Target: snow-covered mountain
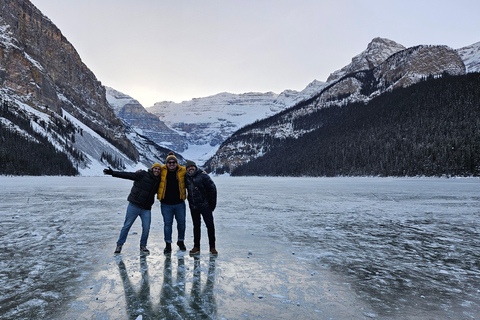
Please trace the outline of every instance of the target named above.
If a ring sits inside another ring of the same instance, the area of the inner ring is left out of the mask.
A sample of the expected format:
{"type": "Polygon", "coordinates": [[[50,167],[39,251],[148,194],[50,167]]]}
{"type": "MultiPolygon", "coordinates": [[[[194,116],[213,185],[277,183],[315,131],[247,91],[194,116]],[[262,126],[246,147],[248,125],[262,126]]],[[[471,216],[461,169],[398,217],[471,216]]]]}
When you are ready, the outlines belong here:
{"type": "MultiPolygon", "coordinates": [[[[445,62],[438,62],[441,72],[446,71],[452,74],[458,74],[463,72],[449,69],[446,65],[450,60],[454,69],[460,65],[458,55],[463,60],[468,72],[478,71],[479,51],[479,43],[454,51],[444,46],[420,46],[408,49],[392,40],[378,37],[369,42],[366,50],[353,57],[350,64],[332,73],[325,82],[314,80],[303,91],[286,90],[278,94],[270,92],[266,93],[251,92],[242,94],[220,93],[216,95],[178,103],[163,101],[145,110],[159,117],[161,123],[169,128],[169,133],[162,132],[153,125],[146,126],[132,119],[131,113],[118,111],[127,106],[143,109],[135,99],[126,96],[116,109],[116,115],[129,122],[133,127],[141,129],[143,133],[158,144],[182,154],[185,158],[194,160],[202,164],[215,154],[224,141],[242,127],[274,115],[322,93],[320,100],[315,103],[325,106],[338,104],[338,97],[346,98],[343,102],[369,99],[397,86],[406,86],[416,82],[427,74],[439,74],[437,70],[431,69],[430,59],[439,59],[445,62]],[[360,93],[360,81],[348,76],[360,71],[375,69],[385,76],[381,83],[377,83],[376,93],[371,91],[368,98],[360,93]],[[418,66],[415,70],[411,68],[398,80],[398,74],[404,72],[402,62],[406,57],[400,54],[392,60],[393,65],[383,63],[400,52],[413,56],[407,59],[418,66]],[[422,64],[425,69],[419,69],[422,64]],[[378,69],[381,64],[383,69],[378,69]]],[[[304,133],[294,131],[290,125],[274,129],[276,134],[297,136],[304,133]]],[[[123,95],[117,92],[117,97],[123,95]]]]}
{"type": "MultiPolygon", "coordinates": [[[[131,97],[112,88],[106,87],[107,100],[117,116],[121,118],[130,135],[134,132],[139,137],[129,136],[130,140],[135,144],[135,141],[141,137],[146,138],[159,146],[156,149],[164,147],[166,151],[174,150],[177,152],[181,152],[185,150],[187,146],[185,136],[171,129],[155,115],[149,112],[136,100],[131,97]]],[[[168,152],[161,151],[166,155],[162,159],[168,155],[168,152]]]]}
{"type": "Polygon", "coordinates": [[[334,72],[328,77],[327,82],[331,83],[346,75],[357,71],[371,69],[376,67],[382,63],[393,54],[406,49],[403,45],[397,43],[389,39],[377,37],[373,39],[367,47],[367,49],[356,56],[352,58],[352,62],[346,66],[334,72]]]}
{"type": "Polygon", "coordinates": [[[270,150],[268,140],[296,137],[301,136],[320,127],[322,123],[316,123],[307,129],[298,130],[295,125],[295,120],[305,116],[321,108],[338,106],[354,102],[366,102],[395,88],[409,86],[430,76],[438,77],[444,74],[461,75],[466,73],[466,65],[470,66],[468,71],[473,72],[478,70],[477,64],[479,60],[477,44],[456,51],[446,46],[418,46],[405,49],[400,45],[391,40],[376,38],[368,45],[366,50],[353,58],[351,64],[331,74],[327,83],[311,99],[302,101],[293,107],[273,117],[267,127],[263,124],[253,124],[237,132],[224,142],[216,153],[207,163],[208,168],[219,173],[229,172],[243,163],[261,156],[270,150]]]}
{"type": "Polygon", "coordinates": [[[476,72],[480,72],[480,42],[477,42],[477,43],[458,49],[457,48],[457,52],[465,63],[467,73],[476,72]]]}
{"type": "MultiPolygon", "coordinates": [[[[148,166],[153,162],[162,162],[167,152],[172,150],[201,164],[210,158],[212,167],[230,165],[231,161],[242,163],[267,151],[261,143],[224,144],[227,139],[246,131],[254,132],[256,121],[279,115],[283,119],[260,134],[267,136],[297,137],[310,130],[295,130],[295,118],[324,107],[339,105],[354,101],[366,101],[394,88],[408,86],[428,76],[440,76],[444,73],[459,74],[480,71],[480,42],[457,50],[442,46],[421,46],[406,48],[388,39],[376,38],[368,45],[366,50],[353,58],[350,64],[330,75],[326,82],[314,80],[301,92],[286,90],[280,93],[249,93],[239,94],[223,93],[180,103],[160,102],[147,110],[134,99],[113,89],[102,86],[58,28],[28,0],[17,0],[8,4],[0,3],[0,100],[2,104],[0,119],[0,129],[13,134],[7,147],[4,138],[0,143],[1,156],[7,166],[14,167],[28,160],[31,155],[22,151],[34,144],[55,148],[45,159],[67,158],[71,169],[52,174],[71,174],[72,170],[84,175],[99,175],[104,166],[109,165],[128,170],[148,166]],[[10,154],[14,143],[18,146],[14,155],[10,154]]],[[[35,166],[49,165],[38,158],[35,166]]]]}
{"type": "Polygon", "coordinates": [[[210,158],[217,150],[221,143],[236,131],[242,127],[280,112],[317,93],[325,86],[324,82],[314,80],[302,91],[286,90],[278,94],[272,92],[264,93],[251,92],[242,94],[222,93],[213,96],[195,99],[179,103],[169,102],[159,102],[146,110],[156,115],[170,128],[185,137],[185,144],[180,144],[165,138],[161,141],[153,140],[160,144],[170,147],[175,151],[180,152],[187,159],[191,159],[201,164],[210,158]]]}
{"type": "Polygon", "coordinates": [[[4,134],[0,143],[0,163],[2,172],[10,174],[24,174],[29,171],[35,174],[66,174],[99,175],[106,166],[129,170],[149,166],[158,154],[147,150],[140,150],[128,139],[123,122],[114,113],[107,101],[105,89],[101,83],[82,61],[75,49],[62,34],[60,30],[28,0],[18,0],[0,4],[0,96],[2,103],[0,119],[0,128],[4,134]],[[24,163],[36,169],[26,171],[24,163]],[[50,166],[55,166],[56,170],[42,170],[50,166]],[[38,150],[35,155],[32,150],[38,150]]]}

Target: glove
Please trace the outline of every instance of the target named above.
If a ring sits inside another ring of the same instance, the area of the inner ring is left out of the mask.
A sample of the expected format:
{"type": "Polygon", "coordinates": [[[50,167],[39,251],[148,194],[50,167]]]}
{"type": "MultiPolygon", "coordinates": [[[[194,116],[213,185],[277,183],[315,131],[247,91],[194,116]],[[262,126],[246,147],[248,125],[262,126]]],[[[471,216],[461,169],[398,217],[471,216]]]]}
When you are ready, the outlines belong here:
{"type": "Polygon", "coordinates": [[[103,173],[107,175],[112,175],[113,173],[113,171],[109,166],[108,169],[104,169],[103,172],[103,173]]]}

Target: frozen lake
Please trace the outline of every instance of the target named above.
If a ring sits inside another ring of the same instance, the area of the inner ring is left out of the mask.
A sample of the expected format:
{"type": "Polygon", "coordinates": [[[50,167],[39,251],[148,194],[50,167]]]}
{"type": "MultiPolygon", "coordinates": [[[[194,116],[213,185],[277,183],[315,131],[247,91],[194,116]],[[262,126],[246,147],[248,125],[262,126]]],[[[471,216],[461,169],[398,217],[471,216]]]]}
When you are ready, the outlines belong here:
{"type": "MultiPolygon", "coordinates": [[[[170,257],[163,255],[163,228],[158,200],[152,211],[152,228],[149,240],[150,256],[139,257],[140,220],[132,228],[121,256],[113,257],[115,243],[123,223],[131,181],[107,177],[0,177],[0,319],[475,319],[480,318],[480,180],[472,178],[459,179],[347,178],[247,178],[213,177],[220,197],[215,211],[218,258],[209,257],[205,226],[202,230],[202,254],[196,258],[175,249],[170,257]]],[[[187,249],[193,244],[191,219],[187,210],[187,249]]]]}

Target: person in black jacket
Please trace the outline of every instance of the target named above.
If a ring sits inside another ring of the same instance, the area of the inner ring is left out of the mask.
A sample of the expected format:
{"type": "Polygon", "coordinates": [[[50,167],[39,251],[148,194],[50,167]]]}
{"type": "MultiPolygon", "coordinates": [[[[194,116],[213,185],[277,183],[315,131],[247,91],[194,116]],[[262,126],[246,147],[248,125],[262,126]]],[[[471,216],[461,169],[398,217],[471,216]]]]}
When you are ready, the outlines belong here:
{"type": "Polygon", "coordinates": [[[215,210],[217,201],[217,190],[215,185],[211,178],[203,170],[199,169],[193,161],[188,160],[186,164],[186,170],[185,183],[188,194],[187,198],[189,203],[193,224],[194,240],[194,246],[190,253],[191,254],[196,254],[200,252],[201,226],[201,218],[202,216],[207,228],[210,250],[213,255],[217,255],[218,253],[215,247],[215,230],[213,212],[215,210]]]}
{"type": "Polygon", "coordinates": [[[126,242],[128,232],[139,215],[142,223],[142,234],[140,240],[140,252],[143,254],[148,254],[150,253],[146,246],[149,234],[151,221],[151,208],[155,200],[155,195],[158,191],[159,184],[161,180],[161,164],[155,163],[148,171],[124,172],[114,171],[110,168],[103,170],[104,174],[112,175],[114,177],[132,180],[134,181],[131,191],[127,199],[129,202],[126,213],[124,224],[121,231],[114,254],[120,254],[124,243],[126,242]]]}

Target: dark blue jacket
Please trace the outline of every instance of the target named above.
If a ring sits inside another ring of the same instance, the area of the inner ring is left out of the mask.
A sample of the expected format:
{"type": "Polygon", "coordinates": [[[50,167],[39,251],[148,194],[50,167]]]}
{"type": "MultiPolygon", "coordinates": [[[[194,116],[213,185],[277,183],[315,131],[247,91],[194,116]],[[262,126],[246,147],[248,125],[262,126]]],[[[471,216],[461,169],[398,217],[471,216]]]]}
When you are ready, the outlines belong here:
{"type": "Polygon", "coordinates": [[[188,193],[187,199],[188,199],[190,210],[198,210],[203,209],[208,207],[213,211],[215,210],[217,202],[217,191],[216,187],[214,183],[208,174],[204,173],[203,170],[197,168],[195,172],[191,175],[187,173],[185,176],[185,182],[188,193]]]}

